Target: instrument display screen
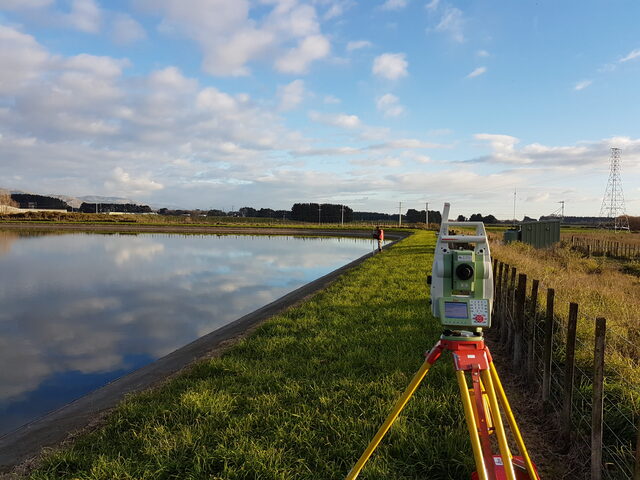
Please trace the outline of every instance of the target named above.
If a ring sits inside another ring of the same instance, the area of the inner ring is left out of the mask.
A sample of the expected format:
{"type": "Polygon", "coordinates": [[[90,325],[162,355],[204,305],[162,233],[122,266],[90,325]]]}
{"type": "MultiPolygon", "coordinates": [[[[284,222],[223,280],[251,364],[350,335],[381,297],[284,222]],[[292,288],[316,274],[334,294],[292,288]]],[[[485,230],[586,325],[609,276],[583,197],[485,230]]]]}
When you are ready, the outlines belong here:
{"type": "Polygon", "coordinates": [[[444,302],[445,317],[450,318],[462,319],[466,319],[469,317],[467,303],[461,302],[448,302],[444,302]]]}

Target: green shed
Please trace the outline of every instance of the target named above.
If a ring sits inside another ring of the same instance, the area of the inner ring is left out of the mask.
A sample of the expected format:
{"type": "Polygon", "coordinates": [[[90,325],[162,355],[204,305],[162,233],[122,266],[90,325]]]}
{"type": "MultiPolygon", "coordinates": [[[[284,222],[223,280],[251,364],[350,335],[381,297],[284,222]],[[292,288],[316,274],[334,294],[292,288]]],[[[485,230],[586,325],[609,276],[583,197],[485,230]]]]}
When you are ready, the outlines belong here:
{"type": "Polygon", "coordinates": [[[525,222],[520,225],[521,235],[520,240],[524,243],[530,244],[536,248],[546,248],[560,241],[560,220],[549,220],[551,221],[525,222]]]}
{"type": "Polygon", "coordinates": [[[517,241],[520,241],[520,230],[516,229],[509,229],[504,232],[503,237],[504,243],[507,244],[517,241]]]}

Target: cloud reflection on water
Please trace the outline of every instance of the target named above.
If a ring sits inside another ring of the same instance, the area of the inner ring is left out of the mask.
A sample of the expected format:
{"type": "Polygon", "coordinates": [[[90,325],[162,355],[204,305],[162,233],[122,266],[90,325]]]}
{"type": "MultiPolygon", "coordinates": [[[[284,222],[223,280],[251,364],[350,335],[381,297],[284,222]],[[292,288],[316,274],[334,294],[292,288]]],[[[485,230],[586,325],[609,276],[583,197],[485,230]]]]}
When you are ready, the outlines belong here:
{"type": "Polygon", "coordinates": [[[0,312],[0,362],[5,368],[0,369],[0,434],[17,426],[3,409],[17,418],[22,405],[30,410],[41,386],[57,375],[75,372],[74,381],[93,385],[90,377],[116,371],[120,375],[164,355],[369,251],[371,242],[352,239],[305,239],[289,237],[189,236],[159,234],[143,235],[72,235],[11,238],[11,249],[0,258],[0,300],[4,308],[0,312]]]}

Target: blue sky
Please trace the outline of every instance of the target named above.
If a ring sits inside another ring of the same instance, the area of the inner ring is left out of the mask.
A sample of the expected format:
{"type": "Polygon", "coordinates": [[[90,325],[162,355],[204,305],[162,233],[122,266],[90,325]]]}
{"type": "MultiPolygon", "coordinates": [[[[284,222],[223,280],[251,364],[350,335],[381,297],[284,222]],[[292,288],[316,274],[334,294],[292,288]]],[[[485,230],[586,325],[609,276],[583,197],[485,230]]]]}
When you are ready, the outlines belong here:
{"type": "Polygon", "coordinates": [[[566,215],[598,215],[608,176],[610,147],[622,148],[622,179],[628,214],[640,215],[640,88],[640,2],[549,1],[527,2],[475,0],[116,0],[0,0],[0,187],[55,194],[121,196],[156,206],[229,209],[244,206],[288,208],[295,202],[345,203],[356,210],[397,211],[399,201],[405,208],[440,208],[444,201],[452,202],[454,215],[480,213],[512,218],[515,188],[517,217],[554,213],[564,199],[566,215]]]}

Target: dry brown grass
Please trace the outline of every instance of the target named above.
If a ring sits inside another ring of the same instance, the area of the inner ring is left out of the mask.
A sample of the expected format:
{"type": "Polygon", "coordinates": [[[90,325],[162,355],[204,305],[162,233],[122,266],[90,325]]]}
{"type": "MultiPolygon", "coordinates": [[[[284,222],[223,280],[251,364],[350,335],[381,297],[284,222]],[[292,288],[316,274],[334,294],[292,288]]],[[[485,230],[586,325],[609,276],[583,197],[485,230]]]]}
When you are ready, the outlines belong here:
{"type": "MultiPolygon", "coordinates": [[[[590,398],[592,394],[590,381],[593,362],[595,319],[601,316],[607,318],[607,331],[605,357],[605,461],[632,468],[633,450],[638,433],[636,425],[640,416],[640,324],[640,278],[636,275],[622,273],[621,267],[633,265],[603,257],[587,257],[561,244],[554,248],[537,250],[530,246],[520,243],[505,245],[493,241],[492,250],[494,258],[517,268],[518,272],[527,274],[529,284],[535,279],[540,280],[539,309],[544,312],[546,301],[546,288],[555,288],[555,312],[562,326],[557,333],[554,357],[560,365],[564,360],[564,345],[569,302],[576,302],[579,306],[576,354],[576,363],[580,374],[576,384],[579,398],[590,398]]],[[[574,417],[581,418],[578,429],[588,438],[591,409],[588,401],[576,403],[574,417]]],[[[608,478],[631,478],[612,476],[608,478]]]]}
{"type": "Polygon", "coordinates": [[[623,232],[619,232],[615,233],[609,230],[595,229],[591,230],[587,229],[578,230],[576,229],[564,232],[561,233],[561,239],[565,241],[570,241],[571,237],[584,238],[592,240],[599,240],[602,242],[618,242],[623,244],[636,245],[640,245],[640,234],[636,231],[640,229],[640,217],[630,217],[629,219],[632,230],[636,230],[635,233],[623,232]]]}
{"type": "MultiPolygon", "coordinates": [[[[550,249],[537,249],[521,243],[506,245],[494,244],[491,249],[495,257],[501,261],[517,268],[519,272],[527,274],[530,282],[534,279],[540,280],[540,288],[554,288],[556,295],[555,309],[560,318],[567,318],[570,302],[578,303],[580,312],[579,335],[589,344],[593,335],[595,317],[606,317],[609,334],[607,352],[612,361],[626,373],[632,374],[640,385],[640,379],[637,374],[637,368],[640,363],[640,336],[638,327],[640,322],[640,280],[637,276],[626,274],[620,271],[620,264],[603,257],[586,257],[563,246],[550,249]]],[[[544,304],[546,300],[545,295],[540,295],[540,301],[544,304]]],[[[584,351],[585,359],[593,354],[584,351]]]]}
{"type": "Polygon", "coordinates": [[[19,205],[18,203],[13,200],[12,199],[10,193],[6,191],[2,190],[0,190],[0,205],[5,205],[13,207],[18,207],[19,205]]]}

